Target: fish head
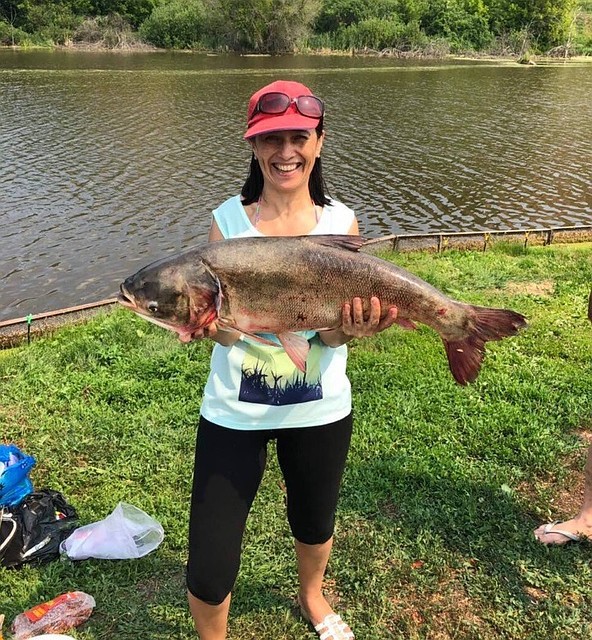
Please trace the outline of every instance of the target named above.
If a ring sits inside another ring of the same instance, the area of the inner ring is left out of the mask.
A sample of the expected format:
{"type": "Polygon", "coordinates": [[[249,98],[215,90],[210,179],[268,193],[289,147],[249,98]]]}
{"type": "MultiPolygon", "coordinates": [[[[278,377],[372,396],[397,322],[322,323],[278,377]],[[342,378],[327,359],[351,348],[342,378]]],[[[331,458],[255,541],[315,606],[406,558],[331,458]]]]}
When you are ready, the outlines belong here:
{"type": "Polygon", "coordinates": [[[220,286],[216,277],[202,261],[187,263],[182,261],[165,259],[149,265],[126,279],[120,286],[119,303],[156,325],[176,332],[182,342],[189,342],[195,333],[217,320],[220,303],[220,286]]]}

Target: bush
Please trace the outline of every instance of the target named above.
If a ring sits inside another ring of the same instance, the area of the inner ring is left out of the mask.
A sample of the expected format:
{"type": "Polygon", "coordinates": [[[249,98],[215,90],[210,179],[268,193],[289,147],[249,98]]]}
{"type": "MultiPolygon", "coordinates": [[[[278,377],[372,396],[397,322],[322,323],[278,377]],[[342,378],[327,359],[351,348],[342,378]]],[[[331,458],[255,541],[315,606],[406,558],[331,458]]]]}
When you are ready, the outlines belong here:
{"type": "Polygon", "coordinates": [[[142,39],[160,48],[196,48],[204,31],[205,14],[203,5],[200,0],[173,0],[168,3],[155,8],[147,19],[140,26],[139,34],[142,39]]]}
{"type": "Polygon", "coordinates": [[[87,1],[90,9],[86,11],[82,11],[85,15],[96,16],[103,16],[117,15],[123,17],[132,28],[137,29],[142,22],[149,17],[155,6],[156,0],[68,0],[71,2],[77,2],[81,4],[87,1]]]}
{"type": "Polygon", "coordinates": [[[281,53],[295,51],[307,38],[318,11],[318,0],[207,0],[207,40],[207,44],[215,48],[226,48],[236,51],[245,51],[263,53],[281,53]]]}
{"type": "Polygon", "coordinates": [[[370,17],[369,0],[324,0],[321,10],[318,15],[315,24],[315,31],[320,32],[336,32],[351,25],[356,24],[370,17]]]}
{"type": "Polygon", "coordinates": [[[19,6],[23,10],[22,23],[22,28],[28,32],[36,43],[51,44],[62,44],[71,38],[72,34],[83,19],[76,15],[68,4],[38,4],[31,2],[26,2],[19,6]]]}
{"type": "Polygon", "coordinates": [[[442,36],[451,41],[456,48],[471,48],[482,49],[491,42],[492,36],[489,27],[488,10],[482,0],[437,0],[430,3],[429,8],[422,18],[422,25],[427,35],[442,36]]]}
{"type": "Polygon", "coordinates": [[[369,49],[381,51],[387,49],[396,49],[407,50],[418,47],[425,47],[428,43],[428,37],[419,29],[419,25],[415,20],[406,24],[396,18],[387,19],[371,18],[358,23],[351,25],[331,34],[326,45],[331,48],[343,50],[369,49]]]}
{"type": "Polygon", "coordinates": [[[91,44],[112,49],[121,48],[125,48],[135,43],[137,38],[132,31],[129,23],[122,16],[116,15],[103,16],[84,20],[74,32],[71,39],[75,42],[91,44]]]}
{"type": "Polygon", "coordinates": [[[347,27],[342,31],[342,36],[344,44],[344,48],[350,48],[359,49],[368,48],[378,50],[389,48],[396,47],[406,26],[397,19],[386,20],[377,18],[371,18],[347,27]]]}
{"type": "Polygon", "coordinates": [[[9,23],[0,19],[0,45],[5,46],[17,45],[22,45],[26,44],[30,37],[26,32],[9,24],[9,23]]]}
{"type": "Polygon", "coordinates": [[[577,56],[578,55],[592,56],[592,35],[587,36],[583,36],[576,39],[574,43],[574,50],[577,56]]]}

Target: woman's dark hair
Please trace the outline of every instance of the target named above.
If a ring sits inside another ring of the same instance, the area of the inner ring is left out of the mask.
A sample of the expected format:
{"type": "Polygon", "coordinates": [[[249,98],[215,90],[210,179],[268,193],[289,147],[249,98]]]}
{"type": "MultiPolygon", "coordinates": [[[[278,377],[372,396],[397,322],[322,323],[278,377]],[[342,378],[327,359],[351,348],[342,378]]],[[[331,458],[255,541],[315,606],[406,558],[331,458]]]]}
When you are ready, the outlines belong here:
{"type": "MultiPolygon", "coordinates": [[[[263,175],[258,162],[252,153],[248,176],[241,190],[241,200],[243,205],[248,205],[258,201],[263,189],[264,183],[263,175]]],[[[315,159],[315,162],[309,178],[309,192],[314,203],[321,206],[330,204],[330,199],[326,194],[327,190],[325,182],[322,175],[322,168],[321,157],[315,159]]],[[[321,119],[315,130],[318,136],[321,136],[323,132],[323,119],[321,119]]]]}

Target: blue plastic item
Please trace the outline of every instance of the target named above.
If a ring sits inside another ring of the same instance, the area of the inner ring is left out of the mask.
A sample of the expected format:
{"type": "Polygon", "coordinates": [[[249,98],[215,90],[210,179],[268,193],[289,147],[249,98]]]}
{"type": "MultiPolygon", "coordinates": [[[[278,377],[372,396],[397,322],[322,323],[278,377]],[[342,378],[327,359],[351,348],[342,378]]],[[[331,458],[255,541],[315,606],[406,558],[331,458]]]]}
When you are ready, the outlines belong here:
{"type": "Polygon", "coordinates": [[[30,470],[35,464],[35,459],[31,456],[24,454],[15,444],[5,445],[0,445],[0,507],[13,507],[18,505],[34,490],[33,485],[28,476],[30,470]]]}

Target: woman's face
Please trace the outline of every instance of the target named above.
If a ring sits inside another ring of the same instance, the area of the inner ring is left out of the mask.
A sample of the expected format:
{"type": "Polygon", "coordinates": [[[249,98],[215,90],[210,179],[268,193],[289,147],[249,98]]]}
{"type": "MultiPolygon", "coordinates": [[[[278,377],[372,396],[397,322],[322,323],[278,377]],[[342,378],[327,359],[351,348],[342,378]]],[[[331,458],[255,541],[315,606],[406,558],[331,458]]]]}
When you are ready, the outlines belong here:
{"type": "Polygon", "coordinates": [[[266,187],[274,187],[279,190],[286,191],[293,191],[304,186],[308,189],[308,180],[316,159],[320,156],[324,135],[318,136],[315,130],[296,130],[271,132],[257,136],[251,141],[252,149],[258,161],[263,174],[266,187]]]}

